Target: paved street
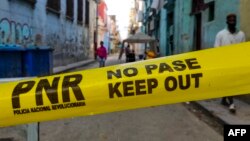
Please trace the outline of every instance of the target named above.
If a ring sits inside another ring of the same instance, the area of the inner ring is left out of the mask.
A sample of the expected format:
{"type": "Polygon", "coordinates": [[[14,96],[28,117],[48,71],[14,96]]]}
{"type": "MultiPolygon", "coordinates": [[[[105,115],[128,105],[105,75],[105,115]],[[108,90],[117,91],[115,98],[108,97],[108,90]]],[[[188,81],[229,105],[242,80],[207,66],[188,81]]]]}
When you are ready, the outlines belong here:
{"type": "Polygon", "coordinates": [[[221,0],[44,0],[1,0],[0,9],[0,141],[222,141],[231,138],[242,141],[242,137],[248,137],[250,132],[242,126],[250,126],[250,61],[250,19],[250,0],[234,0],[225,2],[221,0]],[[99,63],[94,57],[106,58],[108,54],[105,66],[118,66],[99,69],[99,63]],[[148,62],[139,59],[138,54],[142,58],[150,59],[164,57],[163,59],[148,62]],[[124,53],[122,59],[118,60],[119,52],[122,48],[124,53]],[[124,64],[128,61],[134,61],[135,55],[138,62],[132,64],[124,64]],[[228,102],[222,102],[221,98],[229,96],[228,102]],[[90,115],[86,116],[71,117],[75,115],[90,115]],[[43,121],[47,119],[59,119],[51,121],[43,121]],[[107,111],[115,111],[117,112],[104,113],[107,111]],[[118,109],[133,109],[122,111],[118,109]],[[226,125],[235,126],[230,128],[226,125]],[[184,103],[174,103],[180,101],[184,103]]]}
{"type": "MultiPolygon", "coordinates": [[[[116,112],[105,114],[83,117],[53,121],[45,122],[40,123],[40,141],[67,141],[71,140],[78,141],[149,141],[167,141],[165,140],[174,141],[222,141],[223,137],[212,128],[199,119],[191,113],[181,104],[177,104],[173,105],[170,105],[146,108],[127,111],[116,112]]],[[[117,60],[117,55],[111,55],[107,61],[107,65],[112,65],[122,63],[124,63],[124,58],[121,62],[117,60]]],[[[98,67],[98,61],[89,65],[75,69],[75,70],[79,70],[93,68],[98,67]]]]}

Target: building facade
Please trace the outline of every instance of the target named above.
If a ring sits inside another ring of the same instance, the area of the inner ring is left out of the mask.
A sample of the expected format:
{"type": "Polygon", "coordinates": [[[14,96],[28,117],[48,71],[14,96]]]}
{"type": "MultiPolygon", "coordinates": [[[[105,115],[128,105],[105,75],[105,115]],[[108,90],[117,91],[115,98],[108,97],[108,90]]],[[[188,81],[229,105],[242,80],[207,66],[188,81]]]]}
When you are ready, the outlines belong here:
{"type": "Polygon", "coordinates": [[[109,36],[108,22],[107,7],[105,0],[100,0],[98,6],[98,29],[97,36],[98,34],[97,41],[97,46],[100,46],[100,41],[103,41],[104,43],[104,45],[106,48],[108,52],[110,47],[109,36]]]}
{"type": "Polygon", "coordinates": [[[144,32],[158,39],[160,46],[160,52],[162,56],[163,56],[181,53],[197,50],[205,49],[213,47],[216,34],[222,29],[226,27],[226,16],[230,13],[235,13],[238,17],[238,25],[246,34],[249,40],[249,28],[247,25],[249,24],[248,15],[249,10],[248,6],[249,2],[246,0],[231,0],[225,3],[224,1],[218,0],[154,0],[145,0],[144,16],[144,20],[143,24],[144,28],[144,32]]]}
{"type": "Polygon", "coordinates": [[[85,36],[89,38],[86,38],[88,41],[90,45],[90,50],[89,54],[90,58],[95,58],[96,54],[95,53],[96,44],[97,40],[96,42],[97,20],[97,10],[98,0],[89,0],[89,25],[87,26],[88,28],[88,35],[85,36]]]}
{"type": "Polygon", "coordinates": [[[93,10],[95,10],[95,5],[93,0],[2,0],[0,7],[0,44],[16,44],[24,46],[22,47],[27,47],[35,45],[40,47],[47,46],[54,49],[53,56],[54,63],[53,61],[54,66],[58,66],[65,65],[76,62],[84,60],[88,58],[93,57],[93,53],[91,53],[93,46],[93,24],[95,27],[95,20],[90,20],[90,13],[94,14],[93,10]]]}
{"type": "Polygon", "coordinates": [[[109,19],[110,23],[109,21],[110,25],[109,23],[110,39],[110,53],[115,53],[119,51],[119,47],[118,49],[119,44],[121,41],[120,32],[119,34],[118,27],[116,19],[116,15],[109,15],[109,19]]]}

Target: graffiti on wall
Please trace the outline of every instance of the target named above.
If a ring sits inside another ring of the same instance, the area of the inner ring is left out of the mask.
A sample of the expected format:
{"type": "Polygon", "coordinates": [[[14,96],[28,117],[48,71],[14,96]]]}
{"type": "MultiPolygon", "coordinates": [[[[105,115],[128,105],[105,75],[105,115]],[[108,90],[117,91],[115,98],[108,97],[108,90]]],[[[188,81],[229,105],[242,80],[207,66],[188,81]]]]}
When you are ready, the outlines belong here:
{"type": "Polygon", "coordinates": [[[72,63],[73,62],[81,60],[88,57],[85,52],[86,52],[86,48],[84,45],[83,40],[81,36],[73,35],[67,37],[63,36],[66,34],[59,34],[56,32],[52,33],[50,33],[46,35],[46,45],[54,49],[54,53],[55,61],[60,62],[59,64],[66,64],[70,62],[72,63]]]}
{"type": "Polygon", "coordinates": [[[22,23],[11,20],[7,18],[4,18],[0,19],[0,44],[18,44],[26,47],[32,44],[37,45],[43,46],[44,45],[54,49],[53,55],[55,60],[56,61],[60,63],[58,64],[65,64],[70,63],[88,58],[89,54],[89,46],[85,43],[88,43],[86,38],[85,35],[75,33],[71,33],[70,35],[63,34],[62,32],[55,31],[51,33],[48,33],[44,35],[39,33],[34,34],[33,31],[32,27],[28,24],[26,23],[22,23]]]}
{"type": "Polygon", "coordinates": [[[59,34],[53,33],[50,34],[48,34],[47,33],[46,38],[45,42],[46,40],[46,45],[50,47],[51,48],[55,49],[55,51],[60,51],[58,50],[61,45],[60,44],[61,41],[59,40],[61,40],[59,34]]]}
{"type": "Polygon", "coordinates": [[[62,47],[62,51],[66,56],[75,58],[79,59],[82,58],[86,58],[86,56],[85,52],[86,46],[84,46],[84,44],[82,40],[83,40],[81,36],[71,36],[67,38],[66,38],[64,42],[64,45],[62,47]]]}
{"type": "Polygon", "coordinates": [[[32,39],[32,29],[28,24],[24,23],[20,23],[10,20],[6,18],[2,18],[1,20],[0,18],[0,44],[20,44],[25,45],[29,44],[33,42],[32,39]]]}

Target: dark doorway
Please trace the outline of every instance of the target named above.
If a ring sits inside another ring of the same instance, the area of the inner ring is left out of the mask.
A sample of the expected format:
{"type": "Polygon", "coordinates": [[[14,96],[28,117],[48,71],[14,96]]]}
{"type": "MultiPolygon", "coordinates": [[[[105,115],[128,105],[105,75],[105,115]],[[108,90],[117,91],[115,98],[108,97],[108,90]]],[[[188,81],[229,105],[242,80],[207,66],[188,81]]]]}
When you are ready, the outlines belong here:
{"type": "Polygon", "coordinates": [[[96,55],[97,45],[97,36],[98,36],[95,30],[94,32],[94,58],[97,59],[97,53],[96,55]]]}
{"type": "Polygon", "coordinates": [[[167,15],[168,26],[167,27],[167,38],[169,49],[165,51],[167,51],[167,53],[165,54],[169,55],[173,55],[174,53],[174,12],[169,12],[167,15]]]}
{"type": "Polygon", "coordinates": [[[194,43],[193,41],[194,45],[194,50],[201,50],[202,33],[202,17],[201,13],[196,13],[194,17],[195,17],[194,30],[194,43]]]}

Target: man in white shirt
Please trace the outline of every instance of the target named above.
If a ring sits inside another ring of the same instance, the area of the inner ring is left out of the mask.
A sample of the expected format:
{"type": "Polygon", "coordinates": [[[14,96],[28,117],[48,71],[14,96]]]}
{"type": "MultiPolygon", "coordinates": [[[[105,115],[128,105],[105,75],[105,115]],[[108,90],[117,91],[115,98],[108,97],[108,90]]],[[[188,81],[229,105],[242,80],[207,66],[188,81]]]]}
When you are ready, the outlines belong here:
{"type": "MultiPolygon", "coordinates": [[[[245,42],[245,34],[241,31],[236,28],[236,26],[237,20],[236,22],[237,16],[234,14],[229,14],[226,19],[227,27],[219,32],[218,33],[216,36],[214,47],[218,47],[227,45],[241,43],[241,42],[245,42]]],[[[233,97],[223,97],[221,101],[221,104],[228,106],[229,106],[229,108],[230,112],[234,113],[236,112],[235,107],[233,100],[233,97]]]]}

